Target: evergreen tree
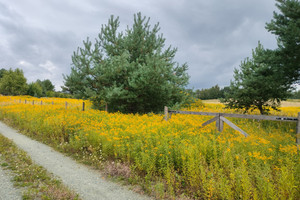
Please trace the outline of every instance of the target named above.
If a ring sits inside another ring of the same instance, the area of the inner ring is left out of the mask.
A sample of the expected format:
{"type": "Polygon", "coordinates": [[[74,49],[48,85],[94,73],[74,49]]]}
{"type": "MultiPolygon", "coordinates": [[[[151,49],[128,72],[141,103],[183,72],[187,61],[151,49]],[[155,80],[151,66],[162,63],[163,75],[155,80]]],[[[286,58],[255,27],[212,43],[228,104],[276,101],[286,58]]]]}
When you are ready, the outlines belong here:
{"type": "Polygon", "coordinates": [[[184,87],[188,84],[187,64],[180,65],[173,60],[177,50],[176,48],[169,47],[165,48],[165,40],[160,32],[159,24],[156,24],[152,29],[149,23],[150,18],[142,17],[141,12],[134,16],[134,22],[132,28],[127,27],[126,32],[118,32],[119,23],[119,19],[112,16],[109,20],[107,25],[103,25],[100,33],[94,44],[88,39],[83,42],[84,47],[79,49],[73,54],[72,59],[73,66],[70,75],[64,76],[65,82],[64,90],[69,92],[77,97],[86,98],[90,98],[96,107],[102,102],[108,103],[110,111],[133,112],[157,112],[162,110],[164,105],[169,106],[182,101],[184,98],[184,87]]]}
{"type": "Polygon", "coordinates": [[[286,85],[292,86],[292,84],[299,80],[300,76],[300,4],[299,0],[277,0],[278,3],[276,5],[280,12],[278,13],[274,12],[273,17],[270,23],[267,23],[266,28],[268,31],[276,35],[278,43],[278,49],[273,52],[276,53],[277,65],[273,66],[277,73],[277,80],[281,82],[286,85]]]}
{"type": "Polygon", "coordinates": [[[258,109],[261,114],[267,114],[271,108],[276,109],[279,107],[281,100],[285,100],[289,93],[288,86],[284,85],[277,81],[276,77],[278,73],[272,69],[272,62],[276,62],[276,58],[274,52],[269,50],[265,50],[261,44],[259,43],[257,48],[252,52],[252,59],[248,58],[243,61],[240,66],[240,70],[235,69],[234,74],[234,81],[231,81],[229,91],[225,94],[225,98],[221,101],[226,104],[226,107],[236,109],[242,109],[246,112],[250,110],[258,109]]]}
{"type": "Polygon", "coordinates": [[[14,70],[10,69],[4,73],[3,77],[0,80],[0,90],[1,94],[6,95],[22,95],[26,94],[27,90],[27,82],[26,78],[25,78],[22,70],[17,68],[17,69],[14,70]]]}
{"type": "Polygon", "coordinates": [[[241,109],[245,109],[246,111],[258,108],[262,114],[268,113],[269,109],[272,108],[276,109],[280,106],[280,101],[289,97],[294,84],[298,82],[300,77],[300,4],[299,0],[277,0],[277,6],[280,12],[278,13],[274,12],[273,18],[270,23],[266,23],[266,29],[270,32],[276,35],[278,43],[278,48],[274,50],[264,50],[260,44],[255,51],[252,59],[246,59],[241,65],[241,69],[234,72],[234,81],[231,83],[230,90],[226,93],[224,101],[227,105],[227,107],[241,109]]]}

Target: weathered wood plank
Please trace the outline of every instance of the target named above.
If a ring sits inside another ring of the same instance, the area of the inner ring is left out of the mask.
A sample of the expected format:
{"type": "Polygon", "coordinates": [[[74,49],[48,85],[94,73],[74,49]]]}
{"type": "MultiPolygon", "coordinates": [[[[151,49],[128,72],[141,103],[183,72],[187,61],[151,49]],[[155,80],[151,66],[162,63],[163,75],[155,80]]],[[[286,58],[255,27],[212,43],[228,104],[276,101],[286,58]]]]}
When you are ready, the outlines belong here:
{"type": "Polygon", "coordinates": [[[219,116],[215,117],[203,123],[202,126],[203,127],[217,120],[219,117],[217,117],[219,116]]]}
{"type": "Polygon", "coordinates": [[[237,126],[227,119],[222,116],[220,116],[220,119],[226,123],[231,127],[236,130],[240,132],[246,137],[248,136],[248,134],[237,126]]]}
{"type": "Polygon", "coordinates": [[[219,127],[218,131],[221,132],[223,131],[224,123],[223,119],[222,121],[220,117],[219,123],[219,127]]]}
{"type": "Polygon", "coordinates": [[[164,117],[165,121],[168,121],[168,115],[169,111],[168,113],[168,108],[166,105],[164,108],[164,117]]]}
{"type": "Polygon", "coordinates": [[[218,113],[217,119],[216,122],[216,127],[219,132],[222,132],[223,130],[223,121],[220,119],[221,113],[218,113]]]}
{"type": "Polygon", "coordinates": [[[266,120],[278,121],[282,121],[297,122],[298,119],[294,117],[278,116],[273,116],[257,115],[252,115],[238,114],[222,113],[222,116],[227,117],[242,118],[249,119],[266,120]]]}
{"type": "MultiPolygon", "coordinates": [[[[229,126],[243,134],[247,138],[248,134],[237,126],[227,119],[224,117],[241,118],[247,119],[264,120],[278,121],[293,122],[297,122],[296,142],[298,149],[299,152],[300,150],[300,112],[298,113],[298,117],[278,116],[274,116],[256,115],[236,114],[226,113],[222,113],[202,112],[182,111],[176,111],[168,110],[170,111],[166,111],[171,115],[172,114],[185,114],[196,115],[217,116],[207,121],[202,124],[202,127],[207,125],[215,121],[216,121],[216,126],[218,130],[218,131],[222,132],[223,128],[223,122],[227,123],[229,126]]],[[[164,118],[167,119],[169,118],[164,118]]]]}
{"type": "Polygon", "coordinates": [[[204,112],[199,112],[185,111],[171,111],[170,109],[169,113],[178,114],[186,114],[199,115],[203,115],[214,116],[218,116],[219,113],[204,112]]]}
{"type": "Polygon", "coordinates": [[[169,113],[180,114],[186,114],[201,115],[216,116],[221,115],[219,116],[229,117],[240,118],[251,119],[264,120],[281,121],[296,122],[299,120],[295,117],[279,116],[274,116],[256,115],[236,114],[226,113],[219,113],[205,112],[201,112],[183,111],[171,111],[170,109],[169,113]]]}

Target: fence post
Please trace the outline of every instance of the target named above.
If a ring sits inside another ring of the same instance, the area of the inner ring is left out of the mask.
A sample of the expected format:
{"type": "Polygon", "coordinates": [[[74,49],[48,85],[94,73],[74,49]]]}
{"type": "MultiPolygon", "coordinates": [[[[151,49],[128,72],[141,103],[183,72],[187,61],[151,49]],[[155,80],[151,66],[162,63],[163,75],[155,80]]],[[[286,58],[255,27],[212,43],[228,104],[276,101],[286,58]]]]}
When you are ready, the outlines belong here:
{"type": "Polygon", "coordinates": [[[21,103],[21,99],[20,98],[19,103],[21,103]]]}
{"type": "Polygon", "coordinates": [[[43,101],[41,99],[41,105],[43,105],[43,101]]]}
{"type": "Polygon", "coordinates": [[[52,100],[52,105],[54,105],[54,102],[52,100]]]}
{"type": "Polygon", "coordinates": [[[32,105],[34,105],[34,99],[32,102],[32,105]]]}
{"type": "Polygon", "coordinates": [[[165,121],[168,121],[168,107],[166,105],[164,108],[164,117],[165,121]]]}
{"type": "Polygon", "coordinates": [[[108,112],[108,105],[109,104],[105,103],[105,111],[108,112]]]}
{"type": "Polygon", "coordinates": [[[223,126],[224,122],[220,119],[221,113],[218,113],[217,117],[219,118],[216,120],[216,126],[218,131],[221,132],[223,131],[223,126]]]}
{"type": "MultiPolygon", "coordinates": [[[[220,130],[218,131],[222,132],[223,130],[224,122],[220,117],[219,124],[220,130]]],[[[219,115],[222,116],[222,114],[219,115]]]]}
{"type": "Polygon", "coordinates": [[[85,102],[83,102],[82,107],[82,111],[85,111],[85,102]]]}
{"type": "Polygon", "coordinates": [[[25,105],[27,101],[26,100],[25,98],[25,105]]]}
{"type": "Polygon", "coordinates": [[[65,102],[65,107],[67,110],[68,103],[69,102],[65,102]]]}
{"type": "Polygon", "coordinates": [[[297,126],[296,129],[296,143],[298,151],[299,153],[300,149],[300,112],[298,112],[297,126]]]}

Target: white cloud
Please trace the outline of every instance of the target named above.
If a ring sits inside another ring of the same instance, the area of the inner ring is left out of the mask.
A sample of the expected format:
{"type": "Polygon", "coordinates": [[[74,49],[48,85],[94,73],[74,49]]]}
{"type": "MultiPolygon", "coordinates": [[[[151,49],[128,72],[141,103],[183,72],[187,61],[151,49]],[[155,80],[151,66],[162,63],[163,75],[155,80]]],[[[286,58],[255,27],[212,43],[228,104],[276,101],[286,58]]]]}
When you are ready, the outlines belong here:
{"type": "Polygon", "coordinates": [[[51,61],[48,60],[44,63],[39,64],[39,66],[47,70],[51,75],[55,72],[57,68],[51,61]]]}
{"type": "Polygon", "coordinates": [[[22,67],[28,68],[32,68],[34,66],[32,64],[24,60],[21,60],[21,62],[20,60],[18,64],[22,67]]]}

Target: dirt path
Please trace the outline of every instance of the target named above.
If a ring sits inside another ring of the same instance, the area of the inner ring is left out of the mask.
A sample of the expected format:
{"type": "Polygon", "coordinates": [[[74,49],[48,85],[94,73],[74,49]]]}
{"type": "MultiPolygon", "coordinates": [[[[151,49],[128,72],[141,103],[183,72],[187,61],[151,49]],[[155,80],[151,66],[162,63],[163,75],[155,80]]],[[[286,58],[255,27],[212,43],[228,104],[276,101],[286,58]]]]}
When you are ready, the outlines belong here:
{"type": "Polygon", "coordinates": [[[21,200],[22,198],[22,193],[20,189],[17,189],[13,187],[13,185],[12,180],[11,182],[12,177],[7,170],[3,170],[0,166],[0,200],[21,200]]]}
{"type": "Polygon", "coordinates": [[[17,146],[27,152],[33,161],[42,166],[48,171],[59,177],[65,185],[72,189],[79,194],[82,199],[91,200],[99,199],[108,200],[125,200],[146,199],[150,199],[150,198],[137,194],[120,185],[104,180],[99,172],[88,168],[57,152],[48,146],[33,140],[19,133],[15,130],[0,122],[0,132],[6,137],[14,141],[17,146]]]}

